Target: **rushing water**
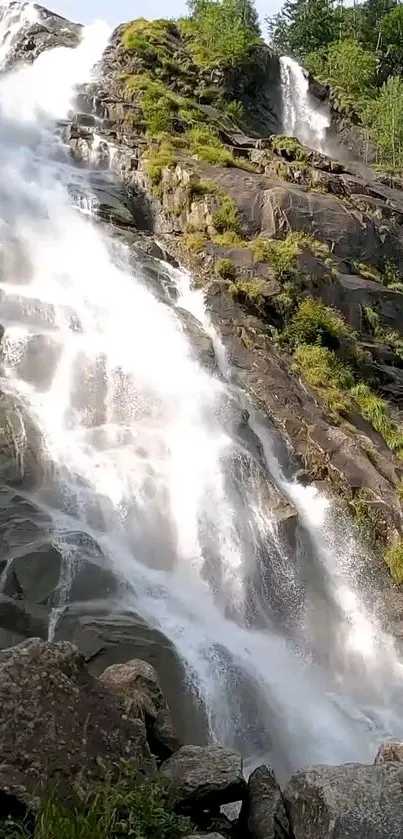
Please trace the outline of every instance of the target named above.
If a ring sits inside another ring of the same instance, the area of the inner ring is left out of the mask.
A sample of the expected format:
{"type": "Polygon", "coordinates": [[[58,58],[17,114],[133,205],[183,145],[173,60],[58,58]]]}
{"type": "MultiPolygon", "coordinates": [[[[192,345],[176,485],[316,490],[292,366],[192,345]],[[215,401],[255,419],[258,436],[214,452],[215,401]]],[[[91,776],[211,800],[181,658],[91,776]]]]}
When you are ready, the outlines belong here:
{"type": "MultiPolygon", "coordinates": [[[[99,24],[86,28],[77,50],[57,49],[42,54],[34,64],[0,80],[0,141],[4,175],[0,183],[0,237],[3,254],[16,252],[19,258],[2,260],[0,318],[4,328],[1,388],[21,398],[40,430],[49,477],[35,499],[53,513],[53,541],[64,554],[59,607],[51,614],[50,635],[54,632],[83,550],[76,542],[77,531],[94,539],[119,581],[120,603],[158,628],[174,643],[194,688],[203,699],[212,738],[239,746],[250,763],[270,757],[284,773],[297,764],[371,759],[382,735],[401,733],[402,673],[391,641],[381,633],[362,605],[353,571],[360,557],[353,540],[333,524],[331,507],[315,490],[287,481],[273,453],[270,432],[248,404],[250,424],[260,442],[268,469],[278,487],[296,506],[300,518],[299,541],[294,557],[280,539],[261,469],[236,436],[228,416],[238,416],[247,401],[232,385],[224,350],[205,313],[201,294],[191,291],[187,274],[170,271],[179,292],[178,305],[190,309],[213,339],[222,376],[213,377],[195,362],[178,311],[157,299],[130,266],[129,253],[103,235],[91,217],[91,201],[80,209],[71,197],[70,185],[80,178],[80,190],[86,189],[85,173],[74,170],[53,130],[54,120],[66,115],[75,82],[87,79],[106,42],[109,31],[99,24]]],[[[5,14],[2,35],[10,25],[5,14]]]]}
{"type": "Polygon", "coordinates": [[[317,101],[310,95],[308,79],[306,72],[295,60],[287,56],[281,56],[280,61],[282,105],[283,115],[282,113],[283,133],[287,136],[296,137],[302,143],[324,153],[326,142],[326,133],[330,123],[330,116],[325,106],[317,101]]]}

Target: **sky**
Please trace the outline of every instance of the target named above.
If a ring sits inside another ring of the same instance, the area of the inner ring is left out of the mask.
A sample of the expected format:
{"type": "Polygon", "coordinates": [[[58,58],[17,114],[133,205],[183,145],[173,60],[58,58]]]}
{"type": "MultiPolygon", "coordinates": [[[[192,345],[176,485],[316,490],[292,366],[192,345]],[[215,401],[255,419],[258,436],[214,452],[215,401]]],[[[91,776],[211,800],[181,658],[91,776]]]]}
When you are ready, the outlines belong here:
{"type": "MultiPolygon", "coordinates": [[[[104,20],[113,26],[124,21],[138,17],[152,18],[165,17],[177,17],[185,12],[186,8],[185,0],[157,0],[84,0],[44,0],[38,0],[50,9],[63,15],[69,19],[84,23],[88,23],[98,19],[104,20]]],[[[276,12],[281,7],[281,0],[257,0],[256,4],[262,21],[267,16],[276,12]]]]}

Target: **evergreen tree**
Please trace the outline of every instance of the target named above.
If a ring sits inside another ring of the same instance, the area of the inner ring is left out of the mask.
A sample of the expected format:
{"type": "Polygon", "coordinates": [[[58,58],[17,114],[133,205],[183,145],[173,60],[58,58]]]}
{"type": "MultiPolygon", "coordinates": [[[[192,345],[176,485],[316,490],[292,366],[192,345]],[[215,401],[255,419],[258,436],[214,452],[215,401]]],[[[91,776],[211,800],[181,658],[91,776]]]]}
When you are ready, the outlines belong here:
{"type": "Polygon", "coordinates": [[[360,34],[360,39],[365,46],[369,46],[379,50],[380,44],[382,20],[388,13],[398,5],[396,0],[367,0],[362,6],[360,34]]]}
{"type": "Polygon", "coordinates": [[[308,53],[315,51],[328,45],[338,38],[340,26],[340,18],[338,6],[336,0],[285,0],[282,10],[272,18],[267,19],[269,35],[274,46],[282,52],[287,52],[302,57],[308,53]]]}

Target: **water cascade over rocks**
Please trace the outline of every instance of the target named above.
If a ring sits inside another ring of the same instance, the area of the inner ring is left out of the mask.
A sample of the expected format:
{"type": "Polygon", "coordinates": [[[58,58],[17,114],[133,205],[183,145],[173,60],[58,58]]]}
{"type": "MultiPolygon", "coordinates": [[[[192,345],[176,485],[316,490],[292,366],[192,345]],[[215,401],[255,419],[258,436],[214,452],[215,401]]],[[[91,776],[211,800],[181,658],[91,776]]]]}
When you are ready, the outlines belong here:
{"type": "MultiPolygon", "coordinates": [[[[80,641],[93,623],[104,628],[104,637],[126,628],[125,641],[118,634],[119,653],[124,660],[132,632],[139,633],[144,656],[177,653],[184,682],[183,688],[169,663],[171,688],[180,719],[185,695],[204,723],[191,735],[239,748],[250,767],[266,759],[282,774],[302,765],[372,759],[384,735],[403,736],[402,700],[403,672],[391,640],[385,636],[359,596],[361,550],[324,497],[294,480],[286,459],[280,463],[271,428],[234,386],[223,348],[206,315],[201,293],[191,291],[188,275],[169,266],[157,244],[150,256],[127,232],[130,211],[123,201],[113,198],[118,226],[106,225],[102,195],[115,196],[115,182],[105,168],[112,152],[103,146],[86,168],[75,168],[60,134],[74,105],[75,85],[88,81],[110,35],[105,25],[95,24],[80,31],[71,27],[67,36],[78,44],[44,49],[31,63],[3,74],[0,80],[0,139],[3,173],[0,185],[0,321],[3,327],[1,373],[2,447],[1,517],[3,608],[19,612],[18,630],[10,621],[3,646],[28,634],[43,634],[80,641]],[[18,603],[30,594],[35,606],[29,614],[18,603]]],[[[16,36],[41,15],[31,5],[1,3],[1,60],[5,68],[16,36]]],[[[283,59],[288,91],[302,103],[293,61],[283,59]]],[[[327,122],[319,116],[317,126],[308,125],[310,143],[319,145],[327,122]]],[[[286,108],[286,129],[299,135],[298,116],[290,103],[286,108]]]]}
{"type": "Polygon", "coordinates": [[[330,115],[327,111],[325,105],[314,98],[309,91],[309,81],[305,70],[293,59],[288,56],[281,56],[280,63],[282,106],[282,131],[287,136],[296,137],[302,143],[320,152],[326,152],[326,132],[330,125],[330,115]]]}

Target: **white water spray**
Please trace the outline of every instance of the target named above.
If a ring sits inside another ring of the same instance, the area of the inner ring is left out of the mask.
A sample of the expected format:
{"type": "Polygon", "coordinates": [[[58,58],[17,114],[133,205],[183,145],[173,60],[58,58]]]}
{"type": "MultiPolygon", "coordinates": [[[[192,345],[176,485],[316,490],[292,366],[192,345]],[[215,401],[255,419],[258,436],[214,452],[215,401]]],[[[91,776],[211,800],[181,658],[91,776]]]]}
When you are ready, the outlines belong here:
{"type": "MultiPolygon", "coordinates": [[[[51,509],[55,542],[64,554],[65,567],[60,583],[62,609],[81,550],[73,543],[78,530],[94,538],[123,587],[121,604],[144,617],[174,643],[192,682],[204,700],[212,737],[241,747],[248,760],[271,755],[284,770],[302,763],[371,759],[383,733],[397,733],[401,721],[399,703],[389,705],[388,730],[383,724],[381,694],[371,694],[371,715],[347,678],[336,684],[333,671],[308,654],[316,642],[300,625],[300,642],[287,638],[280,623],[276,623],[262,591],[253,592],[254,581],[266,580],[268,595],[279,577],[293,585],[293,561],[279,544],[262,477],[231,431],[227,407],[236,412],[232,392],[196,364],[176,311],[157,300],[129,265],[127,254],[102,235],[87,213],[74,206],[68,185],[78,177],[85,190],[85,173],[71,169],[52,130],[52,120],[66,115],[75,82],[86,79],[108,36],[104,27],[87,28],[76,51],[60,49],[46,52],[29,68],[24,68],[0,80],[0,142],[4,175],[0,184],[0,242],[4,252],[17,245],[18,262],[6,261],[1,280],[0,320],[5,326],[2,389],[18,396],[41,430],[44,460],[53,464],[51,479],[37,492],[35,501],[51,509]],[[28,377],[20,361],[31,354],[32,340],[40,338],[42,350],[28,377]],[[44,368],[50,381],[43,385],[44,368]]],[[[180,301],[203,321],[202,297],[192,298],[185,280],[180,301]]],[[[401,690],[394,660],[389,660],[388,679],[401,690]]],[[[306,521],[318,551],[325,550],[312,522],[306,521]]],[[[295,500],[302,513],[304,505],[295,487],[295,500]]],[[[51,627],[53,633],[59,612],[53,613],[51,627]]],[[[292,603],[283,602],[284,612],[292,611],[292,603]]]]}
{"type": "Polygon", "coordinates": [[[309,84],[307,75],[303,68],[294,60],[287,56],[281,56],[280,61],[282,102],[283,107],[282,130],[285,135],[296,137],[301,143],[321,152],[325,152],[326,133],[330,123],[330,116],[325,107],[319,103],[314,101],[309,92],[309,84]]]}

